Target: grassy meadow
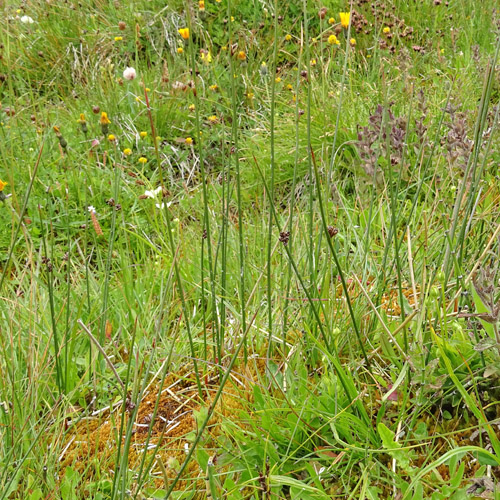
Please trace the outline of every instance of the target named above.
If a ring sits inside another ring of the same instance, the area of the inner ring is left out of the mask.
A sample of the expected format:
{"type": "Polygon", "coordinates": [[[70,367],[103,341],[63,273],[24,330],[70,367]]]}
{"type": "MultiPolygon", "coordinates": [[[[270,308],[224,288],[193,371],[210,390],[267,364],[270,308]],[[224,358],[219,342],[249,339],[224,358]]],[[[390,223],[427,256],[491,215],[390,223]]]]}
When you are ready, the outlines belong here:
{"type": "Polygon", "coordinates": [[[0,3],[0,343],[0,500],[154,499],[301,500],[356,499],[500,499],[500,6],[496,0],[357,0],[353,1],[203,0],[198,1],[8,0],[0,3]]]}

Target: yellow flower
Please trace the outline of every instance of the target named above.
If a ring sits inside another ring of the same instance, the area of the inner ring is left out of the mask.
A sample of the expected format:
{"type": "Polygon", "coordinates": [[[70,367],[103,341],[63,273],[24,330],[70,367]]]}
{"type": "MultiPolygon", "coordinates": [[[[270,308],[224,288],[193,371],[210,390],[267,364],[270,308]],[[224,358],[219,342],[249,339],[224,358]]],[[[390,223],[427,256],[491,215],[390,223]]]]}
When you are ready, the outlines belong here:
{"type": "Polygon", "coordinates": [[[102,125],[107,125],[111,123],[106,112],[102,112],[101,114],[100,123],[102,125]]]}
{"type": "Polygon", "coordinates": [[[237,55],[238,60],[243,61],[247,60],[246,59],[246,53],[243,51],[239,51],[237,55]]]}
{"type": "Polygon", "coordinates": [[[182,47],[178,47],[177,49],[177,53],[180,54],[181,54],[185,51],[184,50],[182,47]]]}
{"type": "Polygon", "coordinates": [[[111,142],[115,141],[116,139],[115,135],[111,134],[108,135],[108,140],[111,142]]]}
{"type": "Polygon", "coordinates": [[[210,123],[215,123],[219,120],[218,119],[216,115],[212,115],[207,118],[210,123]]]}
{"type": "Polygon", "coordinates": [[[139,135],[140,135],[141,138],[146,138],[148,134],[147,133],[146,131],[141,131],[139,135]]]}
{"type": "Polygon", "coordinates": [[[234,16],[231,16],[231,22],[234,22],[235,20],[234,16]]]}
{"type": "Polygon", "coordinates": [[[119,36],[116,36],[114,39],[116,42],[124,40],[123,39],[123,37],[119,36]]]}
{"type": "Polygon", "coordinates": [[[331,45],[340,45],[340,43],[336,36],[336,35],[333,34],[328,37],[328,43],[331,45]]]}
{"type": "Polygon", "coordinates": [[[144,164],[147,162],[147,158],[141,156],[138,160],[139,163],[144,164]]]}
{"type": "Polygon", "coordinates": [[[340,12],[339,14],[340,20],[342,27],[347,29],[349,27],[350,17],[350,12],[340,12]]]}
{"type": "Polygon", "coordinates": [[[280,77],[276,77],[275,80],[276,83],[280,83],[281,82],[281,78],[280,77]]]}
{"type": "Polygon", "coordinates": [[[184,40],[188,40],[190,36],[189,28],[182,28],[178,30],[178,32],[184,40]]]}
{"type": "Polygon", "coordinates": [[[191,112],[195,110],[195,104],[190,104],[188,107],[189,111],[191,111],[191,112]]]}
{"type": "Polygon", "coordinates": [[[9,183],[2,181],[0,178],[0,192],[4,190],[4,189],[7,185],[9,183]]]}
{"type": "Polygon", "coordinates": [[[190,137],[186,137],[185,139],[185,143],[188,145],[192,145],[193,143],[193,139],[190,137]]]}
{"type": "Polygon", "coordinates": [[[286,42],[287,41],[290,41],[292,39],[292,35],[291,34],[287,34],[285,37],[286,42]]]}
{"type": "Polygon", "coordinates": [[[209,86],[210,90],[214,91],[214,92],[218,90],[218,86],[215,84],[209,86]]]}
{"type": "Polygon", "coordinates": [[[200,55],[201,59],[204,63],[208,64],[212,62],[212,57],[210,51],[204,51],[204,50],[200,52],[200,55]]]}
{"type": "Polygon", "coordinates": [[[311,58],[310,65],[312,66],[316,66],[317,62],[317,61],[314,57],[312,60],[311,58]]]}
{"type": "Polygon", "coordinates": [[[293,86],[291,84],[287,84],[286,88],[291,91],[292,89],[293,91],[293,86]]]}
{"type": "Polygon", "coordinates": [[[123,154],[127,156],[130,156],[132,154],[132,150],[129,148],[127,148],[123,150],[123,154]]]}
{"type": "Polygon", "coordinates": [[[250,101],[251,100],[254,98],[254,93],[252,92],[247,92],[247,97],[250,101]]]}
{"type": "Polygon", "coordinates": [[[335,23],[335,19],[332,17],[331,16],[328,20],[328,22],[330,25],[335,23]]]}
{"type": "Polygon", "coordinates": [[[80,115],[80,118],[76,122],[81,124],[86,122],[85,116],[82,112],[80,115]]]}
{"type": "Polygon", "coordinates": [[[199,9],[200,11],[204,11],[205,9],[205,1],[203,0],[199,0],[199,9]]]}
{"type": "Polygon", "coordinates": [[[351,38],[350,40],[350,44],[351,46],[355,46],[356,45],[356,41],[355,38],[351,38]]]}
{"type": "Polygon", "coordinates": [[[387,26],[383,28],[383,33],[386,34],[390,33],[390,27],[387,26]]]}

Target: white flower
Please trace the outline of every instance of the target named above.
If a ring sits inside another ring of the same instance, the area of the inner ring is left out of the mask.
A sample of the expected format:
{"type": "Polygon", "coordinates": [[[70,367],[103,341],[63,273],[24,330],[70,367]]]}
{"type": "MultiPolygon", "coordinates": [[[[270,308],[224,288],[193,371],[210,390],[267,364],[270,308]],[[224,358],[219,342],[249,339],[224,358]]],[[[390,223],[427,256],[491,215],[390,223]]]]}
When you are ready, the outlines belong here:
{"type": "Polygon", "coordinates": [[[160,204],[157,203],[156,206],[158,209],[163,209],[165,205],[163,202],[160,204]]]}
{"type": "Polygon", "coordinates": [[[89,208],[88,209],[89,213],[95,213],[96,211],[95,207],[91,205],[87,207],[89,208]]]}
{"type": "Polygon", "coordinates": [[[148,197],[149,198],[156,198],[158,194],[162,192],[162,188],[163,187],[159,186],[154,190],[153,191],[147,190],[145,191],[144,196],[148,197]]]}
{"type": "Polygon", "coordinates": [[[125,78],[127,80],[134,80],[136,77],[137,76],[136,71],[133,67],[127,67],[123,72],[123,78],[125,78]]]}
{"type": "Polygon", "coordinates": [[[20,21],[25,24],[33,24],[34,22],[34,20],[29,16],[25,15],[20,18],[20,21]]]}

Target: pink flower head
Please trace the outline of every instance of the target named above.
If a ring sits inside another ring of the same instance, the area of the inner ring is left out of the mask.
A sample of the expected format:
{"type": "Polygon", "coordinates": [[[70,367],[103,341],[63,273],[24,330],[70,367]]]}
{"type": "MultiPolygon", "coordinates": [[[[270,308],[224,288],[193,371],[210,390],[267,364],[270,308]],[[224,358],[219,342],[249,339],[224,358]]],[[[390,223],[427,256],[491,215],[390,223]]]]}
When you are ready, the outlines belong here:
{"type": "Polygon", "coordinates": [[[136,78],[137,74],[136,75],[136,70],[132,67],[128,67],[124,70],[123,75],[124,79],[128,80],[132,80],[136,78]]]}

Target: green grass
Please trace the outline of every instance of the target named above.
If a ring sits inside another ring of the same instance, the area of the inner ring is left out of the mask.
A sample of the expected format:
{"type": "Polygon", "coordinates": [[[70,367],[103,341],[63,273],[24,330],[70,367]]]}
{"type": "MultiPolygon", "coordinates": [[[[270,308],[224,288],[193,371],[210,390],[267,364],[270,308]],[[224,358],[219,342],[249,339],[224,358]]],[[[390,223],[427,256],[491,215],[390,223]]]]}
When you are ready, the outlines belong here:
{"type": "Polygon", "coordinates": [[[435,499],[500,498],[500,465],[499,224],[499,49],[498,14],[494,0],[355,2],[351,3],[205,1],[204,10],[196,3],[143,1],[114,3],[84,1],[77,3],[31,1],[1,6],[4,21],[0,29],[0,311],[0,499],[222,498],[227,499],[431,498],[435,499]],[[351,11],[350,27],[341,28],[339,13],[351,11]],[[128,82],[122,75],[126,67],[135,67],[137,78],[128,82]],[[188,27],[190,37],[185,41],[177,30],[188,27]],[[334,33],[341,45],[328,43],[334,33]],[[103,126],[103,111],[111,121],[103,126]]]}

